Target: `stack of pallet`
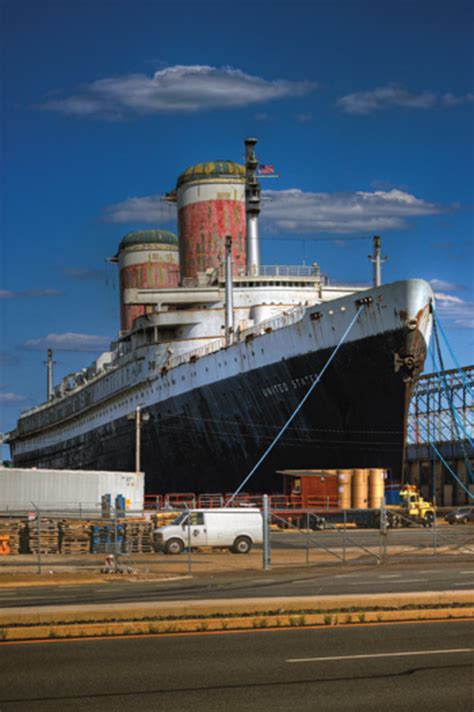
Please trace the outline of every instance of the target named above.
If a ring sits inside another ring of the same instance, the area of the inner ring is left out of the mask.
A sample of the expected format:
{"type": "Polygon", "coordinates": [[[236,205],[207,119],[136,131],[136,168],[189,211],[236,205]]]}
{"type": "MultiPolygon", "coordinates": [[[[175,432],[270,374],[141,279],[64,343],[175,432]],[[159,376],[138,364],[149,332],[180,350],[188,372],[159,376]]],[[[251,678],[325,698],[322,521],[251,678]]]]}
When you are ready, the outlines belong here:
{"type": "Polygon", "coordinates": [[[153,518],[154,525],[156,529],[157,528],[171,524],[178,515],[178,512],[174,511],[160,511],[155,514],[153,518]]]}
{"type": "Polygon", "coordinates": [[[58,523],[54,520],[46,518],[41,518],[38,526],[38,521],[32,521],[29,525],[29,539],[30,549],[33,554],[55,554],[59,553],[58,523]]]}
{"type": "Polygon", "coordinates": [[[5,555],[14,555],[21,552],[20,541],[21,528],[23,524],[22,520],[7,519],[0,521],[0,556],[5,555]]]}
{"type": "Polygon", "coordinates": [[[69,520],[59,523],[59,534],[60,550],[63,555],[80,555],[90,553],[90,536],[89,523],[81,520],[69,520]]]}
{"type": "Polygon", "coordinates": [[[125,536],[125,550],[129,553],[149,553],[153,552],[153,546],[152,546],[154,526],[152,522],[145,520],[129,520],[126,525],[125,536]]]}

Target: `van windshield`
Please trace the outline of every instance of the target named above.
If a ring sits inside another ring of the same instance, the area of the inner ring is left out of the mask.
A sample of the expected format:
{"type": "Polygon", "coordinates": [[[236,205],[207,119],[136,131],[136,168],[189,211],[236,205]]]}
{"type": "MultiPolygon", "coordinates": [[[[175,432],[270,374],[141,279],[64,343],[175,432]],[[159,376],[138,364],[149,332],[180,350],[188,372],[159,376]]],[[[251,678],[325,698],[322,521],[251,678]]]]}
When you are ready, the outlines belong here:
{"type": "Polygon", "coordinates": [[[179,525],[186,521],[188,514],[187,512],[182,512],[182,513],[178,515],[178,517],[171,523],[174,525],[179,525]]]}

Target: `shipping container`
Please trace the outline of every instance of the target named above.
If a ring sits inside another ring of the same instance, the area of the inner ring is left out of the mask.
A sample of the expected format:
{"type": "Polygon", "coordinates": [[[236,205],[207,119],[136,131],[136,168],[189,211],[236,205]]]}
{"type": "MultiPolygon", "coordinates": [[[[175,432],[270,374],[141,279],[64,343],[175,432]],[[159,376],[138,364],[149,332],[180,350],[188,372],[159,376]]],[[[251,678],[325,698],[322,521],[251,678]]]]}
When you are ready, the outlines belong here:
{"type": "Polygon", "coordinates": [[[124,498],[126,511],[142,510],[144,495],[144,473],[109,471],[62,470],[42,469],[0,468],[0,514],[9,511],[35,511],[35,508],[68,511],[81,509],[88,512],[100,512],[103,495],[110,495],[110,500],[113,504],[119,494],[124,498]]]}

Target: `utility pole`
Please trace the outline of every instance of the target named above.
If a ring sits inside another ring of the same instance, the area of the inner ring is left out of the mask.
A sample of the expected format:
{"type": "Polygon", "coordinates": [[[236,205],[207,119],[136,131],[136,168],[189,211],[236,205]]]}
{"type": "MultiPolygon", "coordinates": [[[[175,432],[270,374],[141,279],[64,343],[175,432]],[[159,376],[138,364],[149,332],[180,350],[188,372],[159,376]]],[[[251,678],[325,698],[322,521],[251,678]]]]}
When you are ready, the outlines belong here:
{"type": "Polygon", "coordinates": [[[368,258],[370,262],[374,264],[373,271],[373,287],[381,286],[382,282],[381,273],[381,265],[389,259],[385,256],[381,257],[381,236],[374,236],[373,239],[374,255],[369,255],[368,258]]]}
{"type": "Polygon", "coordinates": [[[53,351],[50,347],[47,351],[47,361],[45,362],[47,366],[47,399],[48,401],[52,400],[53,396],[53,366],[57,363],[53,359],[53,351]]]}
{"type": "Polygon", "coordinates": [[[126,417],[130,420],[135,420],[135,473],[139,474],[141,470],[141,431],[142,423],[146,422],[151,418],[148,412],[142,412],[141,406],[137,405],[134,413],[130,414],[126,417]]]}

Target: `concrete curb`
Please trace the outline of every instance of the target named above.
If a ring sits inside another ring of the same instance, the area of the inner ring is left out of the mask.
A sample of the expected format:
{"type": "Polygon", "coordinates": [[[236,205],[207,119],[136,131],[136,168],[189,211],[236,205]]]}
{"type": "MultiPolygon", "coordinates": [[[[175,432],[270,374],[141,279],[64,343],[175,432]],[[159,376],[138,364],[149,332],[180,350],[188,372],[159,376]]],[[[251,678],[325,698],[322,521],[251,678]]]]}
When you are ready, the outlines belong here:
{"type": "Polygon", "coordinates": [[[278,629],[300,627],[322,627],[401,622],[437,621],[467,619],[474,619],[474,607],[462,608],[418,609],[392,611],[354,611],[350,613],[302,614],[271,616],[260,615],[232,618],[208,618],[153,622],[154,621],[137,621],[114,623],[108,623],[34,626],[23,628],[6,628],[0,629],[3,642],[48,640],[55,639],[121,637],[145,635],[160,635],[199,633],[211,633],[265,629],[278,629]]]}
{"type": "Polygon", "coordinates": [[[106,606],[86,605],[74,607],[56,606],[33,611],[24,608],[12,609],[0,612],[0,639],[6,641],[35,640],[153,634],[164,634],[269,628],[339,625],[404,621],[439,620],[474,618],[474,591],[445,591],[441,592],[340,596],[310,596],[294,598],[279,598],[227,600],[162,602],[153,604],[111,604],[106,606]]]}

